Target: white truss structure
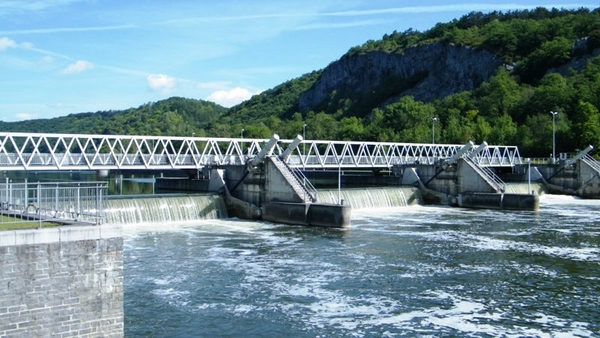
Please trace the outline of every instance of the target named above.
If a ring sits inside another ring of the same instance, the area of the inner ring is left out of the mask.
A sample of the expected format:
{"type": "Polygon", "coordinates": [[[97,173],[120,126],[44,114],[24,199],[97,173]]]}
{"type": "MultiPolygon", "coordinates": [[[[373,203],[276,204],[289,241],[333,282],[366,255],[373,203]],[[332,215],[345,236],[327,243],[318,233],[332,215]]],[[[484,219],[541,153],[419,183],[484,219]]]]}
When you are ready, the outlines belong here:
{"type": "MultiPolygon", "coordinates": [[[[147,136],[16,133],[0,132],[0,170],[105,170],[117,169],[121,170],[134,169],[162,170],[171,169],[200,169],[207,166],[246,165],[247,161],[255,157],[269,140],[265,139],[147,136]]],[[[290,166],[310,169],[343,168],[387,168],[397,165],[422,164],[433,164],[454,155],[463,145],[335,141],[303,140],[285,160],[290,166]]],[[[474,161],[484,166],[511,166],[522,163],[517,146],[488,146],[485,150],[474,156],[474,161]]],[[[294,140],[280,140],[272,151],[276,155],[282,154],[294,140]]]]}

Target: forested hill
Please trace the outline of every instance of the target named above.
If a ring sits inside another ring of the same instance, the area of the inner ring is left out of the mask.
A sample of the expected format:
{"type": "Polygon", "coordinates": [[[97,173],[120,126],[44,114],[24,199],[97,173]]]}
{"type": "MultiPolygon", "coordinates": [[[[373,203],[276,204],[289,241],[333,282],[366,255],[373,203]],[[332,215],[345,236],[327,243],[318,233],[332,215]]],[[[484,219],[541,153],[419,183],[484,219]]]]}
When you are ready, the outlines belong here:
{"type": "Polygon", "coordinates": [[[50,119],[39,119],[10,123],[0,122],[0,131],[24,132],[67,133],[90,134],[137,135],[186,135],[190,136],[194,133],[199,136],[202,131],[210,127],[211,122],[218,120],[228,109],[214,103],[200,100],[173,97],[166,100],[144,104],[137,108],[132,108],[120,111],[103,111],[92,113],[81,113],[50,119]]]}
{"type": "Polygon", "coordinates": [[[600,148],[600,10],[550,10],[540,8],[530,11],[481,13],[473,12],[451,22],[438,24],[429,30],[422,32],[411,30],[395,32],[353,48],[324,69],[309,73],[268,90],[229,110],[203,101],[175,98],[119,112],[102,112],[91,114],[77,114],[51,120],[22,123],[0,123],[0,130],[180,135],[239,136],[243,127],[245,137],[270,137],[274,132],[287,139],[301,133],[306,123],[306,138],[418,142],[431,142],[432,124],[436,117],[435,140],[441,143],[464,143],[468,141],[519,145],[524,156],[547,156],[552,150],[552,111],[560,112],[555,119],[557,152],[574,150],[592,144],[600,148]],[[105,122],[118,120],[117,127],[105,122]]]}
{"type": "Polygon", "coordinates": [[[290,81],[229,110],[226,116],[233,122],[252,121],[289,138],[300,132],[306,122],[306,138],[414,142],[431,142],[433,117],[437,117],[435,141],[446,143],[464,143],[468,141],[519,145],[524,156],[546,156],[552,152],[552,111],[558,111],[556,118],[557,151],[573,151],[593,144],[600,147],[600,34],[600,10],[539,10],[484,14],[473,12],[449,23],[440,23],[428,31],[393,32],[376,41],[370,41],[354,48],[324,69],[290,81]]]}

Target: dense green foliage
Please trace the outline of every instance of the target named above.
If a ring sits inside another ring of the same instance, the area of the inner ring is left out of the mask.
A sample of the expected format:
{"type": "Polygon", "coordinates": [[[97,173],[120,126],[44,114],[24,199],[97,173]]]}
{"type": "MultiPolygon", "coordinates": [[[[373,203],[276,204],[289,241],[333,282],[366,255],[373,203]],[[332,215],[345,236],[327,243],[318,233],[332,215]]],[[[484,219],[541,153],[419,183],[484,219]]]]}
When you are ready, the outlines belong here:
{"type": "Polygon", "coordinates": [[[433,28],[423,33],[413,30],[409,30],[402,33],[394,32],[377,41],[369,41],[363,45],[350,50],[349,54],[358,54],[375,51],[400,52],[407,48],[421,44],[437,42],[443,42],[469,46],[494,51],[508,63],[519,63],[521,73],[526,74],[528,79],[538,78],[550,67],[560,65],[569,60],[572,42],[588,36],[591,49],[600,47],[600,23],[598,10],[591,12],[586,9],[571,11],[554,9],[550,10],[541,7],[531,11],[526,10],[505,13],[497,12],[486,14],[479,12],[473,12],[449,23],[439,23],[433,28]]]}
{"type": "Polygon", "coordinates": [[[169,99],[153,103],[148,103],[136,108],[132,108],[121,111],[105,111],[93,113],[80,113],[52,119],[41,119],[10,123],[0,122],[0,131],[26,132],[111,134],[126,135],[193,135],[204,135],[206,129],[210,127],[210,122],[216,120],[228,110],[211,102],[174,97],[169,99]]]}
{"type": "MultiPolygon", "coordinates": [[[[394,32],[376,41],[370,41],[349,50],[348,54],[358,56],[375,51],[398,53],[409,47],[434,42],[450,43],[489,50],[502,57],[508,66],[499,68],[494,76],[475,90],[456,94],[430,102],[419,102],[410,97],[403,97],[394,102],[383,102],[386,92],[385,83],[375,92],[339,100],[340,92],[333,90],[324,104],[314,111],[298,112],[299,95],[312,87],[323,71],[309,73],[266,91],[229,110],[205,101],[175,98],[123,111],[76,114],[49,120],[34,120],[21,123],[0,123],[0,130],[75,133],[182,135],[237,137],[269,138],[274,132],[287,139],[306,132],[306,138],[408,142],[431,142],[435,128],[435,142],[462,144],[469,140],[494,144],[518,145],[525,156],[546,156],[552,152],[552,133],[555,126],[558,152],[574,151],[590,144],[600,147],[600,10],[548,10],[540,8],[530,11],[480,13],[474,12],[448,23],[440,23],[426,32],[409,30],[402,33],[394,32]],[[367,116],[352,116],[346,113],[349,108],[366,112],[367,116]],[[554,123],[550,111],[558,111],[554,123]],[[574,60],[582,65],[573,70],[574,60]]],[[[401,79],[392,79],[396,85],[401,79]]]]}
{"type": "Polygon", "coordinates": [[[412,30],[401,33],[395,32],[377,41],[369,41],[361,46],[350,49],[349,53],[358,55],[377,51],[398,52],[415,45],[436,42],[454,43],[491,50],[512,65],[511,71],[501,67],[495,76],[474,91],[460,93],[432,102],[418,102],[407,96],[394,103],[383,105],[370,93],[356,96],[353,101],[337,101],[340,91],[332,91],[325,105],[315,111],[290,113],[296,106],[300,92],[316,81],[315,73],[290,81],[284,85],[298,91],[272,92],[258,95],[243,104],[243,108],[235,107],[227,115],[239,117],[234,121],[248,121],[244,127],[260,125],[258,137],[268,137],[272,132],[290,138],[306,130],[306,138],[414,142],[431,142],[433,129],[433,117],[437,117],[435,130],[437,142],[462,144],[469,140],[480,142],[485,140],[493,144],[512,144],[520,146],[522,155],[543,156],[551,153],[553,123],[550,111],[558,111],[555,122],[557,151],[572,151],[583,148],[589,144],[600,146],[600,129],[597,122],[600,105],[600,58],[591,56],[581,71],[565,70],[560,73],[551,70],[600,48],[600,10],[590,11],[586,9],[571,11],[539,8],[535,10],[485,14],[473,12],[449,23],[441,23],[423,33],[412,30]],[[348,106],[372,112],[366,116],[346,116],[348,106]],[[580,48],[572,48],[578,41],[580,48]]]}

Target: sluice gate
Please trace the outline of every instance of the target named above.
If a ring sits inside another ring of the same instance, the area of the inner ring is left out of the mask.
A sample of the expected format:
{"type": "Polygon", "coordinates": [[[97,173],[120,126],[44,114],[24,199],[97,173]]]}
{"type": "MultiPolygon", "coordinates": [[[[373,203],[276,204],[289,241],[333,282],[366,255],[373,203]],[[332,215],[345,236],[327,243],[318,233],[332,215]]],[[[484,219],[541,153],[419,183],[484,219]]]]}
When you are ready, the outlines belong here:
{"type": "Polygon", "coordinates": [[[450,158],[440,160],[433,166],[420,165],[416,166],[398,166],[394,168],[403,185],[411,185],[419,187],[427,203],[454,205],[462,207],[479,208],[529,210],[537,210],[539,206],[539,196],[533,193],[521,194],[506,192],[506,184],[491,167],[480,164],[476,159],[479,154],[485,151],[488,145],[484,142],[472,151],[474,144],[469,142],[450,158]]]}
{"type": "Polygon", "coordinates": [[[548,165],[532,167],[530,175],[537,181],[542,182],[547,188],[550,193],[573,195],[585,198],[596,199],[600,198],[600,163],[590,156],[589,152],[594,149],[591,145],[581,151],[572,158],[561,158],[556,162],[549,163],[548,165]]]}

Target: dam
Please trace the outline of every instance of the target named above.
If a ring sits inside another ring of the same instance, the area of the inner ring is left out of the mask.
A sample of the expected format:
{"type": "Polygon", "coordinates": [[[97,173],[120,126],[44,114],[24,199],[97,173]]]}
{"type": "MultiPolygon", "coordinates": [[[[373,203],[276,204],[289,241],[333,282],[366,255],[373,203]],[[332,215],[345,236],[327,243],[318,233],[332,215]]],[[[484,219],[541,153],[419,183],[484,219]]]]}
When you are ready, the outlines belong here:
{"type": "Polygon", "coordinates": [[[517,147],[490,145],[485,142],[477,145],[470,141],[465,144],[425,144],[343,141],[305,140],[300,136],[285,140],[276,135],[269,139],[219,138],[115,135],[0,133],[0,169],[6,171],[58,171],[91,170],[103,173],[135,170],[156,173],[154,190],[187,193],[218,193],[222,195],[229,215],[234,217],[302,225],[345,227],[350,225],[351,207],[340,191],[353,187],[409,187],[418,189],[422,203],[464,207],[518,210],[536,210],[539,206],[539,194],[533,189],[515,191],[508,188],[513,183],[541,183],[548,192],[577,195],[586,198],[597,198],[600,194],[600,164],[587,153],[593,150],[592,145],[569,158],[561,158],[545,164],[535,163],[521,157],[517,147]],[[321,198],[318,190],[337,188],[338,198],[321,198]],[[168,174],[175,171],[186,174],[175,177],[168,174]]]}
{"type": "MultiPolygon", "coordinates": [[[[231,217],[225,195],[221,193],[203,194],[179,194],[144,196],[113,196],[101,199],[102,209],[101,225],[94,225],[98,216],[90,213],[98,203],[90,203],[86,212],[91,218],[89,222],[42,229],[0,231],[0,249],[2,263],[0,297],[5,301],[0,309],[0,336],[16,336],[33,333],[42,336],[60,334],[81,336],[87,334],[120,337],[124,335],[123,249],[123,230],[133,227],[143,228],[153,224],[179,224],[200,219],[222,219],[231,217]]],[[[323,204],[342,205],[357,211],[384,208],[407,207],[425,203],[419,187],[396,186],[388,185],[383,187],[319,188],[314,197],[323,204]]],[[[526,194],[533,189],[538,192],[545,191],[541,184],[507,183],[506,191],[526,194]]],[[[50,219],[72,222],[73,213],[53,213],[50,219]]],[[[54,208],[57,199],[49,198],[54,208]]],[[[28,183],[34,189],[38,189],[36,184],[28,183]]],[[[15,204],[7,203],[7,207],[15,204]]]]}

